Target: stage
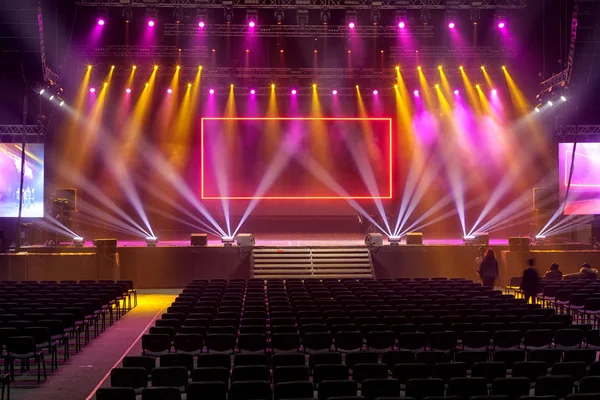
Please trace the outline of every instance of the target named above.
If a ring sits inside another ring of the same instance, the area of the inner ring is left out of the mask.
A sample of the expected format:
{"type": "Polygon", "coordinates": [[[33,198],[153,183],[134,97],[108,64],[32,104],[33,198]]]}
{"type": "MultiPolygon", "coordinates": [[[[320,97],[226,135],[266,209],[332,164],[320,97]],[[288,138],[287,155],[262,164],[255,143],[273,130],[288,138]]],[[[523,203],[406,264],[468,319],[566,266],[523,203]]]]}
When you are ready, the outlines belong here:
{"type": "MultiPolygon", "coordinates": [[[[207,247],[194,247],[183,239],[160,242],[157,248],[147,247],[143,241],[123,240],[118,242],[117,254],[111,255],[97,254],[89,240],[84,247],[63,246],[59,247],[49,247],[42,245],[24,247],[19,254],[0,254],[0,280],[133,279],[137,288],[181,288],[193,279],[237,278],[246,279],[252,277],[252,248],[236,247],[224,247],[217,239],[211,239],[207,247]]],[[[385,246],[369,248],[373,276],[378,278],[417,277],[461,277],[477,280],[475,259],[478,255],[479,246],[466,246],[461,240],[449,239],[426,239],[423,245],[409,245],[389,246],[385,240],[385,246]]],[[[532,248],[530,252],[509,252],[508,239],[495,239],[489,244],[496,252],[500,265],[500,278],[498,284],[507,284],[512,276],[520,276],[527,258],[534,256],[542,273],[553,262],[559,262],[564,273],[577,272],[581,263],[588,262],[594,267],[600,267],[600,251],[593,251],[589,245],[572,243],[559,246],[532,248]]],[[[282,255],[304,249],[322,250],[333,249],[341,253],[367,249],[361,236],[356,234],[315,235],[257,235],[255,249],[271,249],[282,255]]]]}

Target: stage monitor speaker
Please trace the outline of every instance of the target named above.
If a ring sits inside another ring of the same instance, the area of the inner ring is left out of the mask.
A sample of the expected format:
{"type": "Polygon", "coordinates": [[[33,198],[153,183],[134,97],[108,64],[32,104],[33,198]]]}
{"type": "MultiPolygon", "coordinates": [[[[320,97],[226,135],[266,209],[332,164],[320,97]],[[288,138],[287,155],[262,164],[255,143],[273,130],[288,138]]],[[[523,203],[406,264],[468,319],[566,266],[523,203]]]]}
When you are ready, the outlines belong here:
{"type": "Polygon", "coordinates": [[[97,249],[97,253],[100,254],[113,254],[117,252],[117,239],[95,239],[93,240],[93,244],[97,249]]]}
{"type": "Polygon", "coordinates": [[[370,233],[366,236],[365,241],[365,245],[369,247],[379,247],[383,245],[383,238],[382,234],[378,233],[370,233]]]}
{"type": "Polygon", "coordinates": [[[68,200],[69,208],[72,210],[78,210],[77,205],[77,189],[75,188],[60,188],[62,189],[57,189],[55,194],[57,198],[62,198],[68,200]]]}
{"type": "Polygon", "coordinates": [[[511,251],[528,252],[530,249],[530,243],[531,239],[528,237],[509,237],[509,250],[511,251]]]}
{"type": "Polygon", "coordinates": [[[207,238],[207,234],[201,233],[199,234],[192,234],[191,237],[191,246],[207,246],[208,243],[207,238]]]}
{"type": "Polygon", "coordinates": [[[423,243],[423,234],[420,232],[411,232],[406,234],[406,244],[409,245],[422,245],[423,243]]]}
{"type": "Polygon", "coordinates": [[[242,234],[238,234],[236,238],[237,244],[240,247],[251,247],[255,245],[255,239],[253,235],[252,234],[248,234],[240,233],[242,234]]]}

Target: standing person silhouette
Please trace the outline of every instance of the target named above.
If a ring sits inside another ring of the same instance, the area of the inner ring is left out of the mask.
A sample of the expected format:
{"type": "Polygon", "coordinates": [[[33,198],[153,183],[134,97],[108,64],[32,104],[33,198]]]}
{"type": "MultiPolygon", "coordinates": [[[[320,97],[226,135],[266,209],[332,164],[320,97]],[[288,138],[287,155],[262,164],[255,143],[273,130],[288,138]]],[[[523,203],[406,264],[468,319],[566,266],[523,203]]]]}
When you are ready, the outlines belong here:
{"type": "Polygon", "coordinates": [[[478,272],[484,286],[494,288],[495,282],[498,277],[499,273],[499,269],[497,260],[494,253],[493,249],[489,248],[486,252],[485,256],[481,262],[478,272]]]}

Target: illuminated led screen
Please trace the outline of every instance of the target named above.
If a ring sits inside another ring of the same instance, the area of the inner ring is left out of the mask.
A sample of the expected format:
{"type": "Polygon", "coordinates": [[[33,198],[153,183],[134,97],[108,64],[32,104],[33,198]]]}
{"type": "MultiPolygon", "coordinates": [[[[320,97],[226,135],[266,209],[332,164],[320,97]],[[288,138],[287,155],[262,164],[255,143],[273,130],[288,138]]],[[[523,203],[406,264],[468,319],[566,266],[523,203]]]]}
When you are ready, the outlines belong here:
{"type": "Polygon", "coordinates": [[[21,162],[21,144],[4,143],[0,145],[0,217],[18,217],[19,201],[23,200],[22,217],[44,217],[44,144],[27,144],[26,149],[23,190],[20,196],[21,162]]]}
{"type": "Polygon", "coordinates": [[[339,199],[392,198],[392,123],[390,118],[203,118],[201,122],[201,194],[203,199],[339,199]]]}
{"type": "Polygon", "coordinates": [[[559,143],[559,184],[562,198],[564,202],[569,184],[569,179],[571,179],[569,190],[564,213],[582,215],[600,214],[600,143],[577,143],[574,153],[574,148],[573,143],[559,143]]]}

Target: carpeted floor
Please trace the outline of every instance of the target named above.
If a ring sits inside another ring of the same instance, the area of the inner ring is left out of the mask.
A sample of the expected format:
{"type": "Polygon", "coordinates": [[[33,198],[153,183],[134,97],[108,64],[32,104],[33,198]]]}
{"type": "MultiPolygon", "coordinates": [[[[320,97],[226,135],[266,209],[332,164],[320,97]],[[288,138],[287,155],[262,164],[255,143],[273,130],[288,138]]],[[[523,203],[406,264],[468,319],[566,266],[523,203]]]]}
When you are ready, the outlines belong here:
{"type": "Polygon", "coordinates": [[[18,400],[76,400],[93,399],[96,387],[110,385],[110,371],[125,355],[141,355],[141,337],[174,300],[179,291],[175,290],[138,291],[138,306],[128,313],[104,332],[94,339],[77,354],[71,349],[71,358],[65,364],[59,354],[59,368],[51,374],[50,369],[50,355],[46,357],[48,379],[39,386],[36,381],[37,377],[36,367],[24,375],[19,372],[18,363],[15,370],[16,374],[16,380],[11,387],[11,400],[18,400]]]}

